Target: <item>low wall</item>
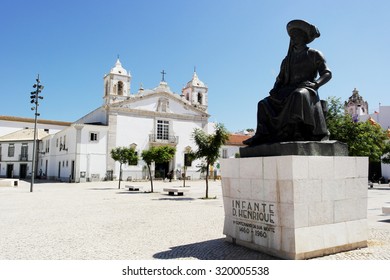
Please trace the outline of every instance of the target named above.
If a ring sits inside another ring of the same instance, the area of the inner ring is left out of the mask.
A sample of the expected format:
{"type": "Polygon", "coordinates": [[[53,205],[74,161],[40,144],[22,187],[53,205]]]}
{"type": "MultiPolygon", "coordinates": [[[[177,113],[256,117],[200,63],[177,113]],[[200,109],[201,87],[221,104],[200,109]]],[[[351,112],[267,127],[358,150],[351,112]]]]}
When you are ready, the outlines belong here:
{"type": "Polygon", "coordinates": [[[19,183],[19,179],[0,179],[0,187],[18,187],[19,183]]]}

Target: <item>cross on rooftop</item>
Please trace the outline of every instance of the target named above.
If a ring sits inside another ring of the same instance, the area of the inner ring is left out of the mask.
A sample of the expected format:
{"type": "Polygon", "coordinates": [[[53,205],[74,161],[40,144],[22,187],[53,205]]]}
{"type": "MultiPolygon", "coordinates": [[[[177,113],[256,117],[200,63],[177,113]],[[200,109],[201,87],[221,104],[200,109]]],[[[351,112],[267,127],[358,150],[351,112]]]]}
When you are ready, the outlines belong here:
{"type": "Polygon", "coordinates": [[[162,81],[165,82],[165,75],[166,73],[163,69],[162,72],[160,72],[162,75],[162,81]]]}

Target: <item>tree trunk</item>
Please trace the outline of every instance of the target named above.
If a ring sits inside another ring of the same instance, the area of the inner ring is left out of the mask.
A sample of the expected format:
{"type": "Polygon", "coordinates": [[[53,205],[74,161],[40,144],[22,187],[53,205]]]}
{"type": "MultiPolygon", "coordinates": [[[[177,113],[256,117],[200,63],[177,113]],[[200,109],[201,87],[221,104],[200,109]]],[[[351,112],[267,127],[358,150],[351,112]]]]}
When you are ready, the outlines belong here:
{"type": "Polygon", "coordinates": [[[204,198],[208,199],[208,187],[210,186],[208,186],[209,170],[209,165],[211,164],[207,163],[206,170],[206,197],[204,198]]]}
{"type": "Polygon", "coordinates": [[[148,165],[147,165],[149,173],[150,180],[151,184],[151,191],[153,194],[153,180],[150,166],[148,165]]]}
{"type": "Polygon", "coordinates": [[[120,189],[121,182],[122,176],[122,163],[120,163],[120,167],[119,182],[118,189],[120,189]]]}
{"type": "Polygon", "coordinates": [[[184,170],[183,183],[183,187],[187,186],[186,185],[186,171],[187,167],[185,166],[184,165],[184,170]]]}

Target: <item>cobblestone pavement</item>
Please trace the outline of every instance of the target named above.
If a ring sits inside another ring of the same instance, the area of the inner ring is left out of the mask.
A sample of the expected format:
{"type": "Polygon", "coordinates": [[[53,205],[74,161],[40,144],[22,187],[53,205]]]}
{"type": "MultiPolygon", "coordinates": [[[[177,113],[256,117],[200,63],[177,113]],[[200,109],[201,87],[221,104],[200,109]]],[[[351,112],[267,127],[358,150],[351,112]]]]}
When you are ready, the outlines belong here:
{"type": "MultiPolygon", "coordinates": [[[[220,181],[210,181],[209,196],[216,199],[202,199],[205,195],[205,181],[187,181],[189,192],[182,196],[169,196],[162,189],[169,186],[180,186],[180,181],[170,183],[159,181],[155,182],[154,193],[149,193],[150,182],[122,182],[122,188],[118,190],[118,182],[100,182],[73,184],[36,182],[33,193],[29,192],[30,183],[21,181],[18,188],[0,187],[0,260],[97,260],[180,259],[221,260],[271,260],[276,258],[239,246],[226,242],[222,233],[223,228],[224,214],[220,181]],[[140,192],[131,192],[123,187],[127,184],[143,187],[140,192]]],[[[368,216],[369,234],[368,247],[360,249],[319,258],[329,260],[371,260],[390,259],[390,216],[381,215],[381,207],[390,203],[390,187],[377,185],[368,190],[368,216]]]]}

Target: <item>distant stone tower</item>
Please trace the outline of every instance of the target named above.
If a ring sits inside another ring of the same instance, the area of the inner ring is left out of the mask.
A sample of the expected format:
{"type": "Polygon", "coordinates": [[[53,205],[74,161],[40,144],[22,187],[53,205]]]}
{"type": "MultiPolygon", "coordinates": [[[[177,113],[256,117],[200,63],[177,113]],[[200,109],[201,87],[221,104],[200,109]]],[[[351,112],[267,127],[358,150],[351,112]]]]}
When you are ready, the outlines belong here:
{"type": "Polygon", "coordinates": [[[208,88],[198,77],[196,71],[194,71],[192,79],[190,80],[182,90],[182,98],[190,102],[193,106],[198,108],[206,112],[207,112],[208,104],[208,88]]]}
{"type": "Polygon", "coordinates": [[[352,96],[349,97],[348,101],[345,102],[344,107],[345,111],[350,115],[351,115],[354,120],[357,121],[359,117],[360,116],[364,115],[368,115],[368,104],[359,94],[358,90],[355,88],[352,92],[352,96]]]}
{"type": "Polygon", "coordinates": [[[110,73],[104,76],[104,104],[109,104],[122,101],[127,99],[130,95],[130,91],[131,75],[123,68],[118,57],[115,66],[111,69],[110,73]]]}

